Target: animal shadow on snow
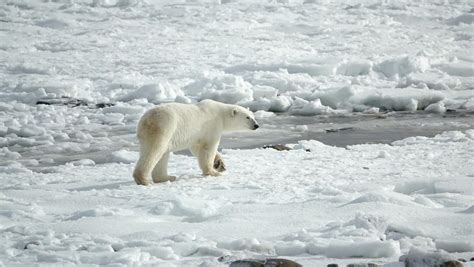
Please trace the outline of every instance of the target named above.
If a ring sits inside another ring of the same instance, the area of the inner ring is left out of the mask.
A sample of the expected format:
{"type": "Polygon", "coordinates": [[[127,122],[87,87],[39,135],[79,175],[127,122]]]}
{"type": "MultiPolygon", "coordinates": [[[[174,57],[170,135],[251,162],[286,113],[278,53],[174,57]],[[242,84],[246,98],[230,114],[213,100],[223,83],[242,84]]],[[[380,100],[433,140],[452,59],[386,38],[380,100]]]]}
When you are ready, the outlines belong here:
{"type": "Polygon", "coordinates": [[[113,189],[117,189],[124,185],[131,186],[136,184],[130,181],[126,181],[128,182],[119,182],[107,184],[93,185],[81,187],[79,187],[68,189],[68,191],[87,191],[94,190],[113,189]]]}
{"type": "MultiPolygon", "coordinates": [[[[128,182],[120,182],[105,184],[94,185],[79,187],[71,188],[67,190],[69,191],[86,191],[95,190],[114,189],[118,189],[122,186],[133,186],[137,185],[133,182],[126,181],[128,182]]],[[[190,175],[187,174],[183,175],[177,176],[175,181],[173,181],[165,182],[164,184],[170,183],[201,180],[206,180],[210,179],[209,182],[213,179],[219,179],[219,177],[210,177],[199,175],[190,175]]],[[[151,186],[159,186],[163,185],[163,183],[152,183],[151,186]]],[[[222,175],[225,176],[225,174],[222,175]]]]}

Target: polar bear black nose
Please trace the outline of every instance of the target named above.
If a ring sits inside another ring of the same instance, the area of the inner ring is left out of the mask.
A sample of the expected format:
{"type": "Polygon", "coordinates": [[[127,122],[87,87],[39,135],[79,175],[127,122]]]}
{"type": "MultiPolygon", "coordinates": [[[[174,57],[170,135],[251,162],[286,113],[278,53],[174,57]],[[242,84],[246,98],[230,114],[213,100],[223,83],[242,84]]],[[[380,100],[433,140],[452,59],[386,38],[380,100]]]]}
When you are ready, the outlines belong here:
{"type": "Polygon", "coordinates": [[[257,124],[255,124],[253,129],[255,130],[259,128],[259,125],[257,124]]]}

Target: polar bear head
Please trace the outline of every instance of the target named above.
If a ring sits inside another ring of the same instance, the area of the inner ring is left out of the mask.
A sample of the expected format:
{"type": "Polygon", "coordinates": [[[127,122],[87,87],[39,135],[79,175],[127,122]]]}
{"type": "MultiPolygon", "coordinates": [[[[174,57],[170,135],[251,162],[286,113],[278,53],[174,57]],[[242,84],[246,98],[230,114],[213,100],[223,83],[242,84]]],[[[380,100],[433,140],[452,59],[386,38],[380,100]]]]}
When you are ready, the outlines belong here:
{"type": "Polygon", "coordinates": [[[259,128],[259,124],[257,122],[253,113],[249,110],[239,106],[232,105],[229,113],[228,118],[225,123],[225,131],[236,131],[251,130],[255,130],[259,128]]]}

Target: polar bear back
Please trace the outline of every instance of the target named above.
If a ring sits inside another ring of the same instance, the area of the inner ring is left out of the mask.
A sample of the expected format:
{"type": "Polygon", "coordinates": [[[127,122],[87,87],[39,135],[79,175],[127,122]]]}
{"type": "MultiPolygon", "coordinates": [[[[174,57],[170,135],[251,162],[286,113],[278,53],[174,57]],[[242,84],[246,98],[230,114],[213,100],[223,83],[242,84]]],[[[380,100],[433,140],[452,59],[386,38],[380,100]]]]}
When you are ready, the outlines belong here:
{"type": "Polygon", "coordinates": [[[189,148],[193,144],[197,143],[204,140],[219,138],[223,130],[223,117],[227,109],[227,105],[212,101],[202,101],[196,105],[175,103],[163,104],[146,112],[139,122],[138,133],[138,138],[150,138],[151,135],[154,138],[169,138],[169,151],[177,151],[189,148]]]}

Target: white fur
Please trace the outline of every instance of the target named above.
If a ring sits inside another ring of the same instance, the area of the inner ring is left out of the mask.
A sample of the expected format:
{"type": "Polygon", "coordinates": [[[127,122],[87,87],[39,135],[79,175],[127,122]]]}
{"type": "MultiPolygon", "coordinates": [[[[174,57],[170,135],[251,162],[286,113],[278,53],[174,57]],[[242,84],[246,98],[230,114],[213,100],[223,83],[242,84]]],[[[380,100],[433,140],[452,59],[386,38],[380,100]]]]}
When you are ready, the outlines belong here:
{"type": "Polygon", "coordinates": [[[240,106],[225,104],[211,100],[204,100],[195,105],[175,103],[161,105],[146,112],[139,121],[137,134],[140,145],[140,157],[135,168],[133,176],[137,184],[147,185],[150,174],[156,183],[175,179],[176,178],[167,174],[167,165],[170,152],[188,149],[198,158],[199,165],[204,175],[216,176],[220,174],[213,166],[222,133],[236,131],[257,129],[258,125],[252,112],[240,106]]]}

